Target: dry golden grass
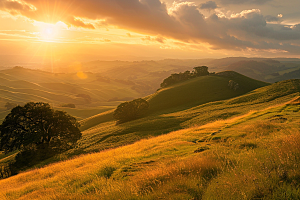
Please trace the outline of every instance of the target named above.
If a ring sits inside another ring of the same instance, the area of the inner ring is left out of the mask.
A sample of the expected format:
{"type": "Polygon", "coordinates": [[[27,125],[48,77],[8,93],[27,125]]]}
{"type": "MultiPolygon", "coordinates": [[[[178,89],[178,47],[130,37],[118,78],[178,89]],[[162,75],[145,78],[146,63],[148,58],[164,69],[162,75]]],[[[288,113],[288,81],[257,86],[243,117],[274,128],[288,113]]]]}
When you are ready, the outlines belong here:
{"type": "Polygon", "coordinates": [[[288,189],[287,198],[300,197],[300,192],[297,188],[300,184],[298,180],[300,173],[298,165],[300,157],[300,145],[299,121],[297,112],[292,111],[292,107],[282,105],[276,107],[272,107],[263,111],[252,111],[245,115],[226,120],[221,120],[205,125],[173,132],[153,138],[142,140],[133,144],[92,154],[83,155],[73,159],[50,165],[44,168],[28,171],[7,179],[0,181],[0,199],[6,200],[19,199],[156,199],[162,198],[171,199],[249,199],[253,198],[282,199],[282,190],[288,189]],[[285,112],[290,120],[286,122],[271,121],[270,116],[285,112]],[[207,147],[205,151],[200,153],[192,153],[200,147],[207,147]],[[222,140],[213,140],[217,135],[222,140]]]}

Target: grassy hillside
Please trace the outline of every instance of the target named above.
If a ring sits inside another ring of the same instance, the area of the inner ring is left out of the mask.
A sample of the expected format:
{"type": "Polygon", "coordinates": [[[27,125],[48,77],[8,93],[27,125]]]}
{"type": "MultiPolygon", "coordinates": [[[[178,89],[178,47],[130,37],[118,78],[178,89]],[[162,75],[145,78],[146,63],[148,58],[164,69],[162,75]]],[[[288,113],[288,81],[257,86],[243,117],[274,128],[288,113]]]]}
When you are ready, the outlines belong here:
{"type": "Polygon", "coordinates": [[[118,125],[112,119],[112,111],[108,111],[104,113],[83,121],[83,137],[79,142],[78,148],[68,153],[77,154],[91,152],[112,148],[128,144],[143,139],[157,136],[168,133],[172,131],[188,128],[205,124],[216,120],[227,119],[231,117],[245,114],[251,110],[261,109],[287,101],[298,95],[300,91],[299,86],[300,82],[297,80],[291,80],[270,85],[265,87],[259,88],[249,93],[231,99],[211,102],[198,105],[193,107],[186,107],[186,109],[178,109],[178,107],[173,109],[168,109],[161,112],[154,113],[144,118],[118,125]]]}
{"type": "Polygon", "coordinates": [[[146,98],[150,104],[150,108],[151,112],[161,111],[169,108],[174,109],[177,107],[187,108],[209,102],[227,99],[244,94],[254,89],[268,85],[268,84],[263,82],[252,79],[237,73],[230,71],[222,72],[215,75],[204,76],[188,80],[189,81],[182,82],[167,88],[162,89],[150,96],[146,98]],[[240,88],[236,91],[229,88],[228,85],[229,80],[234,80],[239,84],[240,88]]]}
{"type": "MultiPolygon", "coordinates": [[[[185,115],[196,116],[195,120],[190,127],[160,136],[142,140],[133,144],[97,153],[83,155],[74,159],[57,163],[43,168],[25,172],[10,178],[0,181],[0,198],[4,200],[21,199],[127,199],[266,199],[300,199],[299,180],[300,172],[298,166],[300,157],[299,108],[299,80],[293,80],[258,89],[244,96],[228,100],[210,103],[177,113],[169,113],[174,117],[180,118],[185,115]],[[220,113],[237,113],[235,117],[228,117],[220,121],[220,113]],[[197,117],[208,117],[215,117],[209,122],[197,117]],[[280,92],[285,88],[292,88],[286,92],[284,97],[280,92]]],[[[142,123],[142,120],[134,122],[142,123]]]]}
{"type": "MultiPolygon", "coordinates": [[[[205,76],[196,78],[174,85],[170,87],[162,89],[151,95],[144,98],[149,102],[150,106],[150,113],[161,112],[167,112],[174,111],[180,109],[186,109],[192,107],[196,105],[200,105],[208,102],[231,98],[248,92],[257,88],[268,85],[269,84],[249,78],[237,73],[231,72],[231,76],[226,76],[226,71],[223,77],[221,72],[217,75],[205,76]],[[229,80],[234,80],[238,82],[241,87],[238,91],[234,91],[228,88],[228,84],[229,80]]],[[[84,130],[88,129],[101,123],[113,120],[112,115],[113,110],[108,113],[101,113],[81,121],[82,126],[81,129],[84,130]]]]}
{"type": "Polygon", "coordinates": [[[65,109],[80,120],[94,115],[112,108],[120,103],[116,101],[109,101],[110,99],[117,98],[121,99],[123,98],[132,99],[137,98],[143,95],[131,87],[132,85],[124,84],[124,81],[120,80],[116,80],[104,79],[97,74],[80,72],[80,73],[67,73],[56,74],[39,70],[33,70],[20,67],[14,67],[13,69],[0,70],[0,121],[2,121],[9,111],[4,107],[7,102],[22,105],[30,101],[39,102],[46,102],[52,104],[50,105],[59,110],[62,104],[76,104],[76,109],[65,109]]]}
{"type": "MultiPolygon", "coordinates": [[[[41,167],[0,181],[0,200],[19,199],[168,199],[300,199],[299,181],[300,171],[298,170],[300,137],[299,128],[300,80],[291,80],[279,82],[271,85],[251,79],[234,72],[224,72],[213,76],[200,77],[163,89],[152,95],[147,97],[151,107],[151,112],[147,117],[118,125],[112,118],[112,111],[108,105],[89,111],[97,113],[97,109],[102,109],[103,113],[81,120],[83,135],[76,148],[43,162],[35,167],[41,167]],[[240,91],[228,90],[228,80],[234,80],[240,84],[240,91]]],[[[13,152],[8,158],[0,154],[0,162],[6,162],[14,156],[13,152]]],[[[75,114],[78,111],[68,108],[63,108],[75,114]]],[[[86,115],[84,108],[81,115],[86,115]]]]}

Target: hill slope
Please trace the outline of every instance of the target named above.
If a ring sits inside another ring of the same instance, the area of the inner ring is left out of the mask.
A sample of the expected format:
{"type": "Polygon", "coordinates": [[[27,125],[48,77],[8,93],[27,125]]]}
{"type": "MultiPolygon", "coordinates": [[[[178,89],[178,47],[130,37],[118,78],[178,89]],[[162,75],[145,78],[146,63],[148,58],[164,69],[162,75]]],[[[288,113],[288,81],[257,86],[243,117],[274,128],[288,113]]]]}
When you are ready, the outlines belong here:
{"type": "MultiPolygon", "coordinates": [[[[230,98],[244,94],[254,89],[268,85],[268,83],[261,82],[231,71],[221,72],[216,75],[205,76],[196,78],[176,84],[170,87],[164,88],[151,95],[144,98],[149,102],[150,106],[150,113],[161,112],[166,113],[189,108],[209,102],[221,100],[230,98]],[[236,92],[228,88],[228,84],[229,80],[233,80],[239,83],[240,87],[236,92]]],[[[101,123],[111,121],[113,120],[112,115],[113,110],[107,112],[99,114],[83,120],[81,122],[82,125],[81,130],[86,130],[101,123]]]]}
{"type": "Polygon", "coordinates": [[[150,108],[151,112],[160,111],[167,109],[174,109],[177,107],[187,108],[209,102],[227,99],[244,94],[254,89],[268,85],[268,83],[266,83],[252,79],[232,71],[227,71],[225,72],[221,72],[214,75],[205,76],[194,78],[160,90],[152,95],[146,98],[150,104],[150,108]],[[236,92],[228,87],[229,80],[233,80],[239,84],[239,88],[236,92]]]}
{"type": "MultiPolygon", "coordinates": [[[[79,144],[77,149],[73,153],[91,152],[125,145],[142,139],[156,136],[168,133],[172,131],[195,126],[203,125],[216,120],[225,119],[235,116],[245,114],[251,110],[263,108],[287,101],[292,98],[298,95],[300,91],[299,87],[300,83],[300,80],[292,80],[281,82],[257,89],[247,94],[230,99],[206,103],[192,107],[186,107],[186,109],[180,109],[176,108],[154,113],[143,118],[115,126],[115,121],[111,119],[111,112],[107,112],[106,115],[99,115],[101,121],[97,124],[97,118],[93,118],[93,125],[98,124],[95,127],[89,126],[87,130],[83,131],[83,137],[79,144]]],[[[85,123],[89,123],[88,119],[85,123]]]]}
{"type": "Polygon", "coordinates": [[[126,81],[105,79],[98,74],[80,72],[67,74],[65,73],[56,74],[39,70],[33,70],[20,67],[14,67],[13,69],[0,70],[0,122],[7,115],[10,110],[4,107],[6,103],[9,103],[22,105],[30,101],[39,102],[46,102],[51,104],[56,109],[66,110],[79,119],[83,119],[115,107],[120,102],[116,101],[108,101],[117,97],[120,99],[134,99],[143,95],[132,88],[135,83],[126,84],[126,81]],[[76,108],[71,110],[67,108],[61,108],[65,104],[75,104],[76,108]]]}
{"type": "MultiPolygon", "coordinates": [[[[92,154],[83,155],[74,159],[54,164],[44,168],[34,170],[0,181],[0,198],[4,200],[13,199],[137,199],[250,199],[258,198],[263,199],[300,199],[299,180],[300,171],[298,167],[300,156],[299,146],[300,142],[300,133],[299,100],[300,80],[290,80],[257,89],[245,95],[228,100],[209,103],[178,112],[157,116],[159,118],[175,118],[183,122],[185,129],[168,133],[164,135],[143,140],[127,146],[92,154]],[[226,113],[231,113],[231,116],[225,116],[226,113]]],[[[147,124],[150,118],[146,118],[123,125],[129,128],[138,125],[140,129],[147,124]]],[[[102,129],[106,129],[107,123],[104,123],[102,129]]],[[[154,123],[151,127],[158,125],[154,123]]]]}

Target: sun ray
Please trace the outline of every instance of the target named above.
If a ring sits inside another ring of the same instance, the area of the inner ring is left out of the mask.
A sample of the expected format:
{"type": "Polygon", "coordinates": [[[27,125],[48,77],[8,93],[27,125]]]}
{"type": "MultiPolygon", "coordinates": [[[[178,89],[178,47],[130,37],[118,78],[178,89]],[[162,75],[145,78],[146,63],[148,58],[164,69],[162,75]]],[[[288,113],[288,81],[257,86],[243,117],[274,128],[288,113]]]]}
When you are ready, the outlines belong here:
{"type": "Polygon", "coordinates": [[[42,22],[34,22],[34,25],[38,27],[39,31],[39,33],[37,34],[40,40],[46,42],[60,42],[60,39],[61,33],[63,29],[67,29],[67,25],[62,22],[58,22],[55,24],[46,23],[42,22]]]}

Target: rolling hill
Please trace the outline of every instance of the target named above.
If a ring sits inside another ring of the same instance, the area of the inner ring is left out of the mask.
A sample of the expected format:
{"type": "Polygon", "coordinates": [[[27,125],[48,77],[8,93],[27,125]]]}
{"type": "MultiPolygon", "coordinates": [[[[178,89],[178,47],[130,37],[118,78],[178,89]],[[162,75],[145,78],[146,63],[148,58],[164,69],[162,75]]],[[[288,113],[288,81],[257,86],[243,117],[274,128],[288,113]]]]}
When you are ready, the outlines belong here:
{"type": "Polygon", "coordinates": [[[113,108],[120,103],[116,100],[112,101],[110,100],[117,97],[120,99],[134,99],[143,95],[133,88],[133,85],[124,84],[124,81],[120,80],[112,80],[103,78],[99,74],[87,73],[52,73],[39,70],[35,70],[18,67],[13,68],[0,71],[0,120],[2,121],[9,111],[5,107],[5,103],[10,103],[22,105],[30,101],[39,102],[46,102],[51,104],[56,109],[64,110],[69,112],[80,120],[94,115],[113,108]],[[72,109],[61,107],[65,104],[75,104],[76,108],[72,109]]]}
{"type": "MultiPolygon", "coordinates": [[[[224,100],[209,102],[179,110],[177,104],[174,109],[168,108],[163,112],[150,115],[144,118],[116,126],[114,121],[106,120],[84,131],[84,135],[77,148],[55,159],[66,159],[71,153],[95,152],[30,171],[0,181],[0,198],[4,200],[13,199],[156,199],[164,198],[169,199],[296,199],[300,198],[298,164],[300,159],[299,106],[300,80],[289,80],[258,88],[243,95],[224,100]],[[105,151],[97,152],[102,149],[110,149],[105,151]]],[[[180,95],[176,87],[182,87],[182,83],[171,87],[180,95]]],[[[185,84],[191,84],[198,81],[190,80],[185,84]]],[[[202,82],[203,76],[198,79],[202,82]]]]}
{"type": "MultiPolygon", "coordinates": [[[[269,199],[300,198],[298,178],[300,173],[296,167],[300,157],[299,148],[300,140],[299,125],[300,119],[298,115],[299,109],[300,80],[292,79],[271,84],[253,79],[232,71],[226,71],[195,78],[161,89],[150,95],[144,97],[150,104],[149,114],[143,118],[117,125],[112,116],[113,110],[122,100],[139,97],[144,93],[132,86],[143,86],[138,80],[114,79],[95,73],[65,73],[56,74],[43,71],[17,67],[0,71],[0,103],[12,102],[21,104],[27,101],[43,101],[51,103],[55,109],[63,109],[80,120],[83,137],[75,148],[42,162],[27,172],[0,181],[0,199],[6,200],[13,199],[155,199],[163,198],[172,199],[247,199],[260,198],[269,199]],[[237,90],[229,89],[228,84],[231,79],[240,86],[237,90]],[[59,107],[68,103],[76,103],[76,108],[59,107]]],[[[258,74],[267,74],[276,66],[276,73],[286,76],[298,66],[294,63],[288,63],[289,69],[283,67],[281,62],[269,60],[248,61],[231,66],[258,74]],[[257,63],[257,68],[250,67],[257,63]]],[[[6,163],[15,158],[16,152],[6,155],[0,152],[0,163],[6,163]]],[[[118,69],[120,77],[130,75],[130,71],[127,67],[118,69]]],[[[134,67],[140,80],[148,71],[134,67]]],[[[3,108],[0,112],[0,116],[5,116],[10,111],[3,108]]],[[[161,68],[158,67],[152,72],[154,78],[161,68]]],[[[236,60],[231,58],[228,63],[236,60]]],[[[158,65],[154,61],[153,66],[158,65]]]]}
{"type": "Polygon", "coordinates": [[[244,59],[246,60],[241,60],[237,62],[232,63],[225,67],[228,70],[232,70],[242,74],[249,77],[259,80],[273,83],[276,82],[284,80],[300,78],[299,73],[300,65],[298,60],[290,60],[290,61],[283,59],[275,59],[277,60],[269,59],[252,59],[254,60],[244,59]]]}
{"type": "Polygon", "coordinates": [[[222,100],[230,98],[244,94],[254,89],[268,85],[268,83],[263,82],[252,79],[235,72],[231,71],[225,71],[212,75],[195,78],[160,90],[152,95],[145,98],[149,101],[151,112],[160,111],[171,108],[181,107],[185,108],[203,104],[214,101],[222,100]],[[239,88],[236,92],[228,87],[229,80],[233,80],[239,84],[239,88]]]}
{"type": "MultiPolygon", "coordinates": [[[[244,94],[255,89],[269,84],[254,80],[234,72],[228,71],[213,75],[195,78],[160,90],[144,99],[149,100],[150,108],[148,116],[144,118],[116,126],[112,116],[112,111],[105,112],[81,121],[82,129],[84,136],[75,152],[88,152],[110,148],[134,142],[141,139],[161,135],[176,130],[193,126],[192,121],[198,119],[199,112],[208,112],[200,121],[207,122],[212,120],[223,119],[242,113],[236,111],[228,112],[223,109],[218,109],[225,105],[219,100],[224,100],[244,94]],[[234,80],[240,83],[241,89],[236,91],[228,89],[228,84],[229,80],[234,80]],[[206,106],[213,110],[212,114],[206,110],[206,106]],[[203,87],[205,85],[208,87],[203,87]]],[[[237,105],[228,105],[225,109],[233,107],[237,105]]],[[[258,91],[255,95],[267,93],[258,91]]],[[[275,96],[280,94],[274,93],[275,96]]]]}

